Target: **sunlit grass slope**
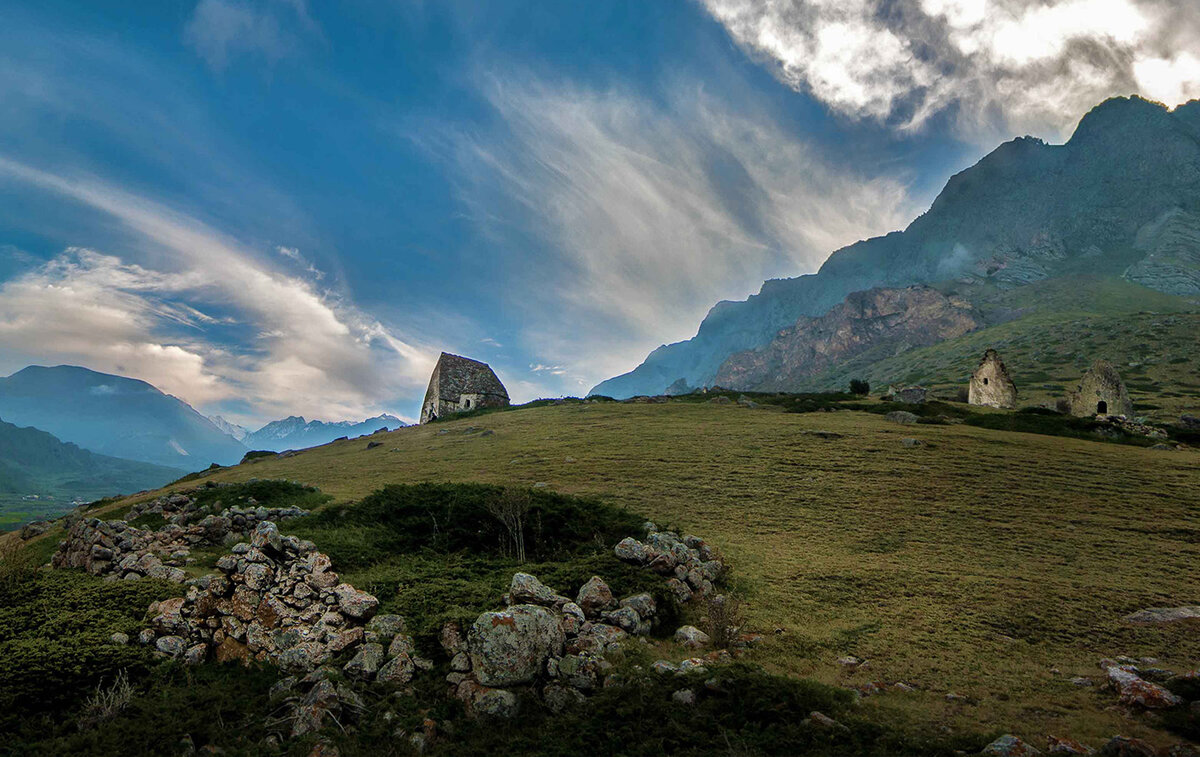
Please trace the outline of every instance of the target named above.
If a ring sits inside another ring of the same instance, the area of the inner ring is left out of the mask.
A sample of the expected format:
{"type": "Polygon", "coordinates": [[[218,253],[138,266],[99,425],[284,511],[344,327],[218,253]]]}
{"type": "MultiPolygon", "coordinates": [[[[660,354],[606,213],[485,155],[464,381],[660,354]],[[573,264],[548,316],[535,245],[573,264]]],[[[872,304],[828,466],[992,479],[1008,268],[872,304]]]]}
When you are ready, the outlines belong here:
{"type": "Polygon", "coordinates": [[[560,492],[593,495],[698,534],[717,544],[732,561],[747,596],[751,626],[768,636],[756,659],[779,671],[842,684],[905,681],[921,691],[869,699],[866,706],[909,708],[918,718],[957,729],[1007,729],[1038,739],[1051,732],[1098,742],[1120,731],[1161,741],[1163,737],[1111,710],[1112,694],[1070,685],[1072,675],[1099,676],[1098,659],[1121,654],[1158,657],[1162,666],[1186,669],[1200,660],[1200,638],[1194,627],[1138,628],[1120,620],[1136,608],[1200,602],[1200,454],[947,425],[899,426],[876,415],[854,412],[788,414],[723,405],[676,403],[549,406],[417,427],[369,437],[384,444],[368,450],[365,437],[216,472],[211,479],[287,478],[317,486],[339,501],[355,500],[390,482],[465,481],[548,486],[560,492]],[[855,674],[839,667],[835,659],[851,653],[870,662],[855,674]],[[927,446],[906,449],[903,437],[919,437],[927,446]],[[947,702],[948,692],[968,698],[947,702]]]}

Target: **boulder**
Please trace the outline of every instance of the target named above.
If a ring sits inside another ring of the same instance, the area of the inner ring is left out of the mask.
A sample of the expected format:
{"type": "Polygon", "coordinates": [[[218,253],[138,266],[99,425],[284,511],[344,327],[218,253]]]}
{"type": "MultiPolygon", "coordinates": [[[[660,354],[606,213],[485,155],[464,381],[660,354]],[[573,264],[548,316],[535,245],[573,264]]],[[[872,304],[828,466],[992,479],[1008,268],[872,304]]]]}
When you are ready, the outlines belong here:
{"type": "Polygon", "coordinates": [[[686,625],[677,629],[674,635],[674,641],[679,644],[687,648],[695,649],[706,645],[710,643],[710,637],[705,633],[694,626],[686,625]]]}
{"type": "Polygon", "coordinates": [[[1157,749],[1148,743],[1135,738],[1116,736],[1102,746],[1097,752],[1098,757],[1158,757],[1159,753],[1157,749]]]}
{"type": "Polygon", "coordinates": [[[656,612],[656,603],[653,597],[648,593],[642,593],[623,598],[619,603],[621,607],[628,607],[635,611],[641,619],[647,620],[655,616],[656,612]]]}
{"type": "Polygon", "coordinates": [[[552,590],[539,581],[536,577],[526,573],[515,573],[512,578],[509,590],[509,595],[513,604],[535,604],[550,607],[555,605],[561,598],[552,590]]]}
{"type": "Polygon", "coordinates": [[[603,612],[618,606],[610,588],[599,576],[593,576],[588,582],[583,585],[579,591],[576,602],[582,609],[586,616],[590,618],[597,617],[603,612]]]}
{"type": "Polygon", "coordinates": [[[614,548],[614,552],[617,558],[630,563],[639,564],[645,563],[648,559],[645,545],[631,537],[627,537],[618,543],[614,548]]]}
{"type": "Polygon", "coordinates": [[[1009,734],[1000,737],[986,746],[979,754],[997,757],[1030,757],[1041,754],[1040,751],[1013,735],[1009,734]]]}
{"type": "Polygon", "coordinates": [[[468,634],[467,644],[472,667],[479,682],[485,686],[506,686],[531,682],[543,668],[548,658],[561,654],[565,638],[557,616],[542,606],[526,604],[513,606],[501,611],[483,613],[474,622],[468,634]]]}
{"type": "Polygon", "coordinates": [[[332,590],[337,599],[338,606],[342,613],[352,618],[366,620],[373,616],[378,606],[379,602],[377,598],[346,583],[341,583],[332,590]]]}
{"type": "Polygon", "coordinates": [[[1062,737],[1048,736],[1047,754],[1066,755],[1090,755],[1095,753],[1095,750],[1075,740],[1062,737]]]}
{"type": "Polygon", "coordinates": [[[558,713],[572,707],[577,706],[587,701],[586,696],[575,688],[559,684],[548,684],[543,691],[543,700],[547,708],[554,713],[558,713]]]}
{"type": "Polygon", "coordinates": [[[911,412],[905,411],[893,411],[885,414],[884,418],[888,421],[895,423],[907,425],[914,424],[919,421],[919,417],[911,412]]]}
{"type": "Polygon", "coordinates": [[[1150,625],[1166,624],[1190,620],[1200,620],[1200,605],[1169,608],[1163,607],[1146,608],[1123,617],[1126,622],[1150,625]]]}
{"type": "Polygon", "coordinates": [[[1168,709],[1183,704],[1183,699],[1159,685],[1146,681],[1130,668],[1126,666],[1114,666],[1107,669],[1108,682],[1117,690],[1121,704],[1142,707],[1148,709],[1168,709]]]}
{"type": "Polygon", "coordinates": [[[381,682],[405,684],[411,681],[415,672],[415,666],[410,656],[404,652],[391,658],[379,668],[376,679],[381,682]]]}
{"type": "Polygon", "coordinates": [[[374,643],[364,643],[356,654],[342,669],[350,676],[368,680],[372,679],[379,670],[384,658],[384,650],[381,644],[374,643]]]}

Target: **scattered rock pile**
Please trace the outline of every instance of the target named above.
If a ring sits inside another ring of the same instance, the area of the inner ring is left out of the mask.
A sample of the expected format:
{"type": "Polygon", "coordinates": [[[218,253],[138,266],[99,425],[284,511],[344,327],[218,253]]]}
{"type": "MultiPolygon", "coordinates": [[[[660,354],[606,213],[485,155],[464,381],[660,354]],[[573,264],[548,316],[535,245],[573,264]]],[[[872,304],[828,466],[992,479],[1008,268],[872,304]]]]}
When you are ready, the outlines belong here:
{"type": "Polygon", "coordinates": [[[182,582],[188,577],[181,567],[186,564],[192,546],[208,542],[208,536],[204,527],[198,525],[185,528],[173,525],[158,531],[149,531],[135,528],[122,521],[104,521],[94,518],[80,519],[72,524],[51,561],[54,568],[81,568],[92,574],[114,580],[119,579],[129,580],[147,577],[182,582]]]}
{"type": "Polygon", "coordinates": [[[313,543],[281,535],[273,522],[260,523],[248,543],[239,543],[216,563],[222,575],[205,576],[192,582],[185,596],[164,600],[151,606],[152,625],[141,633],[140,642],[153,645],[162,653],[197,664],[211,657],[219,661],[252,659],[271,662],[287,670],[310,671],[331,661],[339,652],[356,652],[343,669],[348,676],[364,680],[400,683],[410,682],[415,668],[431,664],[416,657],[411,637],[404,633],[404,620],[394,615],[375,616],[378,599],[342,581],[332,569],[328,556],[317,551],[313,543]]]}
{"type": "Polygon", "coordinates": [[[1152,710],[1169,709],[1184,704],[1184,700],[1163,686],[1146,679],[1170,680],[1175,675],[1170,671],[1157,669],[1130,659],[1115,660],[1101,660],[1101,666],[1105,671],[1109,687],[1117,692],[1120,703],[1126,706],[1152,710]]]}
{"type": "Polygon", "coordinates": [[[646,634],[653,628],[657,613],[655,599],[646,592],[617,600],[601,577],[594,577],[581,587],[574,600],[558,594],[527,573],[514,574],[508,594],[504,598],[507,609],[482,613],[464,634],[457,624],[448,624],[441,633],[442,646],[451,658],[451,672],[445,680],[474,715],[509,717],[516,713],[518,698],[510,687],[534,685],[540,687],[545,703],[554,711],[583,700],[587,693],[601,686],[612,666],[603,656],[629,635],[646,634]]]}
{"type": "Polygon", "coordinates": [[[306,515],[306,511],[297,507],[269,508],[258,505],[252,497],[246,500],[246,507],[231,506],[219,513],[212,513],[187,494],[175,492],[146,502],[134,504],[126,520],[132,520],[143,515],[156,514],[162,516],[167,523],[183,526],[218,519],[225,519],[218,527],[223,527],[228,532],[249,532],[254,530],[259,523],[267,521],[276,522],[306,515]]]}
{"type": "Polygon", "coordinates": [[[644,525],[648,534],[644,543],[629,537],[617,544],[614,550],[617,557],[626,562],[646,567],[661,575],[668,576],[666,584],[680,604],[690,601],[695,596],[706,596],[712,592],[714,583],[724,572],[725,566],[713,549],[698,537],[691,535],[680,536],[672,531],[660,531],[655,524],[648,522],[644,525]]]}

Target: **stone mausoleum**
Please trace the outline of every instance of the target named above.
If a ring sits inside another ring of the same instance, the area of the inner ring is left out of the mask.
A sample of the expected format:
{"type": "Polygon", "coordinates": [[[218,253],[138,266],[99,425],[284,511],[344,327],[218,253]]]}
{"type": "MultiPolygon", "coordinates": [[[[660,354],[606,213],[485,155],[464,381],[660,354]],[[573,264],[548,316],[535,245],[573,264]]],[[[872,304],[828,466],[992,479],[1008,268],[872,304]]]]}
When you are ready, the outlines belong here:
{"type": "Polygon", "coordinates": [[[487,363],[443,352],[433,370],[421,410],[420,422],[425,423],[448,414],[483,408],[508,406],[510,402],[507,390],[487,363]]]}
{"type": "Polygon", "coordinates": [[[1125,385],[1113,365],[1103,360],[1096,360],[1091,367],[1082,377],[1077,389],[1068,395],[1071,416],[1088,417],[1098,415],[1116,415],[1133,416],[1133,406],[1125,385]]]}
{"type": "Polygon", "coordinates": [[[989,348],[985,352],[979,365],[970,379],[968,397],[969,404],[1004,409],[1011,409],[1015,407],[1017,398],[1017,389],[1005,365],[996,350],[989,348]]]}

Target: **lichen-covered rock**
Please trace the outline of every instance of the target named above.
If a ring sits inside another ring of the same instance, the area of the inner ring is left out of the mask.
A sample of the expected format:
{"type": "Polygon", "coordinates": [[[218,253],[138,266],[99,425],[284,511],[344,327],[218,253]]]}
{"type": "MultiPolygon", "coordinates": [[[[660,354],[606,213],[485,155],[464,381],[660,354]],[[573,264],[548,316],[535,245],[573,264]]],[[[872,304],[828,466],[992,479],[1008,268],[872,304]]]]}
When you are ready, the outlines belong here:
{"type": "Polygon", "coordinates": [[[1148,709],[1168,709],[1183,704],[1183,699],[1161,686],[1144,680],[1128,666],[1112,666],[1107,669],[1108,682],[1117,690],[1122,704],[1142,707],[1148,709]]]}
{"type": "Polygon", "coordinates": [[[401,653],[391,658],[379,668],[376,679],[381,682],[405,684],[412,680],[416,669],[412,659],[407,653],[401,653]]]}
{"type": "Polygon", "coordinates": [[[577,706],[587,701],[586,696],[577,689],[561,684],[548,684],[543,691],[543,700],[547,708],[554,713],[559,713],[572,707],[577,706]]]}
{"type": "Polygon", "coordinates": [[[1090,755],[1095,753],[1095,750],[1075,740],[1063,737],[1049,736],[1047,740],[1047,753],[1057,755],[1090,755]]]}
{"type": "Polygon", "coordinates": [[[361,620],[368,620],[375,612],[379,603],[377,598],[346,583],[341,583],[332,590],[337,599],[338,606],[342,613],[349,617],[361,620]]]}
{"type": "Polygon", "coordinates": [[[532,575],[525,573],[517,573],[513,575],[510,585],[509,594],[513,604],[535,604],[550,607],[562,602],[562,598],[532,575]]]}
{"type": "Polygon", "coordinates": [[[561,653],[565,638],[557,616],[542,606],[529,604],[512,606],[502,611],[482,613],[473,624],[468,635],[468,648],[473,670],[479,682],[485,686],[505,686],[531,682],[536,677],[548,658],[561,653]]]}
{"type": "Polygon", "coordinates": [[[645,620],[655,617],[657,608],[655,600],[649,593],[640,593],[620,600],[620,606],[633,609],[641,619],[645,620]]]}
{"type": "Polygon", "coordinates": [[[1098,757],[1158,757],[1159,751],[1149,743],[1135,738],[1116,736],[1102,746],[1097,753],[1098,757]]]}
{"type": "Polygon", "coordinates": [[[711,640],[708,634],[693,626],[686,625],[677,629],[674,635],[674,641],[679,644],[687,648],[693,649],[708,645],[711,640]]]}
{"type": "Polygon", "coordinates": [[[640,565],[646,562],[647,556],[645,547],[642,543],[631,537],[627,537],[618,543],[614,548],[614,552],[617,557],[624,561],[640,565]]]}
{"type": "Polygon", "coordinates": [[[392,639],[400,634],[404,634],[406,630],[406,623],[402,616],[394,614],[386,614],[373,617],[366,625],[365,630],[376,634],[383,639],[392,639]]]}
{"type": "Polygon", "coordinates": [[[1031,757],[1042,754],[1039,750],[1024,742],[1020,738],[1013,735],[1009,734],[1000,737],[986,746],[981,752],[982,755],[987,755],[991,757],[1031,757]]]}
{"type": "Polygon", "coordinates": [[[356,654],[343,668],[347,675],[367,680],[371,680],[379,670],[384,658],[384,650],[381,644],[373,643],[366,643],[361,646],[356,654]]]}
{"type": "Polygon", "coordinates": [[[576,602],[582,609],[588,618],[598,617],[602,612],[615,608],[617,604],[611,590],[601,577],[594,576],[580,588],[576,602]]]}

